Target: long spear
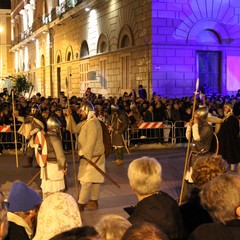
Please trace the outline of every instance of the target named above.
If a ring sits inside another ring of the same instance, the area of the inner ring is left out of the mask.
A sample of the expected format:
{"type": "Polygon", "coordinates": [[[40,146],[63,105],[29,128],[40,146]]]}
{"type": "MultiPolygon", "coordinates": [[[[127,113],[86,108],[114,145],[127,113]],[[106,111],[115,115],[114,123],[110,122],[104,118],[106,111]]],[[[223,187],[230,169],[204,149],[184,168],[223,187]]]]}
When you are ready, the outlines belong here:
{"type": "MultiPolygon", "coordinates": [[[[74,151],[75,151],[74,146],[72,132],[71,115],[69,118],[70,132],[71,147],[72,153],[73,169],[74,173],[75,187],[76,192],[76,196],[78,196],[78,186],[76,170],[76,163],[74,151]]],[[[67,99],[68,109],[68,113],[69,115],[71,111],[70,110],[69,90],[69,87],[68,80],[66,77],[66,81],[67,95],[67,99]]]]}
{"type": "MultiPolygon", "coordinates": [[[[189,137],[188,140],[187,150],[186,155],[184,168],[182,182],[180,196],[179,201],[179,205],[181,205],[182,201],[184,187],[185,181],[185,177],[188,164],[190,149],[191,137],[189,137]]],[[[199,79],[197,79],[196,84],[196,89],[194,93],[194,100],[193,104],[192,115],[191,119],[193,120],[195,110],[196,106],[196,98],[198,93],[199,83],[199,79]]]]}
{"type": "Polygon", "coordinates": [[[19,165],[18,162],[18,154],[17,145],[17,141],[16,126],[16,121],[14,115],[15,109],[15,105],[14,100],[15,102],[14,97],[14,90],[12,90],[12,99],[13,113],[13,117],[14,133],[15,148],[16,164],[17,169],[19,165]]]}

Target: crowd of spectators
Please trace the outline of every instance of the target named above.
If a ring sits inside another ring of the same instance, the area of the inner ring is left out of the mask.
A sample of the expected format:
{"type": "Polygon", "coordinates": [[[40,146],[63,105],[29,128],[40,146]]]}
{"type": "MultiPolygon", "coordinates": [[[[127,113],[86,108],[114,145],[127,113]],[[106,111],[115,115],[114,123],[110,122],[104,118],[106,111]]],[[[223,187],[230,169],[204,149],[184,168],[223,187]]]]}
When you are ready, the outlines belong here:
{"type": "MultiPolygon", "coordinates": [[[[72,111],[72,114],[76,123],[80,123],[81,115],[79,109],[81,104],[84,100],[88,100],[92,102],[95,107],[97,117],[106,123],[108,122],[111,111],[111,104],[117,104],[119,108],[125,110],[129,118],[130,127],[132,135],[136,130],[139,122],[160,122],[180,125],[175,125],[181,127],[181,121],[187,122],[191,119],[193,103],[193,97],[171,98],[161,96],[160,94],[154,93],[148,99],[144,88],[140,84],[138,94],[133,90],[129,93],[125,92],[122,96],[118,97],[114,96],[105,97],[101,94],[96,94],[91,91],[91,88],[87,88],[84,97],[72,96],[68,99],[64,92],[60,92],[59,97],[46,97],[38,93],[28,98],[21,96],[14,96],[14,107],[19,112],[19,116],[27,116],[30,112],[32,105],[36,103],[40,105],[42,115],[46,120],[52,115],[58,119],[59,119],[62,125],[62,131],[63,139],[70,139],[68,130],[66,132],[66,122],[64,114],[69,104],[72,111]]],[[[196,110],[199,105],[204,103],[208,106],[210,114],[215,117],[222,118],[224,117],[223,108],[225,102],[232,102],[234,114],[240,119],[240,97],[238,92],[235,96],[222,96],[218,94],[209,95],[205,96],[204,100],[197,96],[196,110]]],[[[12,96],[7,94],[6,88],[0,95],[0,125],[13,125],[13,120],[12,113],[13,107],[12,100],[12,96]]],[[[8,142],[11,142],[10,135],[7,134],[1,135],[2,142],[7,142],[9,143],[4,145],[4,148],[9,148],[14,147],[8,142]]],[[[70,150],[70,143],[66,141],[64,145],[64,150],[70,150]]],[[[3,147],[0,146],[0,155],[2,152],[3,147]]]]}

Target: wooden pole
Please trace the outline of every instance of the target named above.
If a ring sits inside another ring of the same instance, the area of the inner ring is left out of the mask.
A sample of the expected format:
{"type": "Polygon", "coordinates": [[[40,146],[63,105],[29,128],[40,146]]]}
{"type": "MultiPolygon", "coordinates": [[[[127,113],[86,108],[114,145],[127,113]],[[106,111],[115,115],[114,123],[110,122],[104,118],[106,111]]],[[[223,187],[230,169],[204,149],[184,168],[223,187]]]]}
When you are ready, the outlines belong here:
{"type": "MultiPolygon", "coordinates": [[[[179,201],[179,205],[181,205],[182,201],[183,193],[185,182],[185,177],[187,169],[189,157],[190,150],[191,136],[190,136],[188,140],[188,142],[186,154],[184,168],[182,180],[180,196],[179,201]]],[[[193,104],[192,115],[191,119],[193,120],[194,116],[194,114],[196,106],[196,97],[198,93],[199,82],[199,78],[196,83],[196,91],[194,93],[194,100],[193,104]]]]}
{"type": "Polygon", "coordinates": [[[18,156],[17,143],[17,139],[16,126],[16,121],[14,115],[15,109],[15,105],[14,100],[15,102],[14,97],[14,90],[12,90],[12,99],[13,113],[13,117],[14,133],[15,149],[16,165],[17,169],[19,165],[18,156]]]}
{"type": "MultiPolygon", "coordinates": [[[[78,189],[78,183],[77,178],[76,167],[75,152],[74,154],[75,150],[73,141],[72,130],[71,116],[69,116],[70,135],[71,144],[72,156],[73,166],[74,176],[75,184],[76,196],[78,197],[79,194],[78,189]]],[[[66,82],[67,92],[68,90],[67,95],[68,111],[69,115],[71,111],[70,112],[70,108],[69,91],[68,80],[66,77],[66,82]]]]}

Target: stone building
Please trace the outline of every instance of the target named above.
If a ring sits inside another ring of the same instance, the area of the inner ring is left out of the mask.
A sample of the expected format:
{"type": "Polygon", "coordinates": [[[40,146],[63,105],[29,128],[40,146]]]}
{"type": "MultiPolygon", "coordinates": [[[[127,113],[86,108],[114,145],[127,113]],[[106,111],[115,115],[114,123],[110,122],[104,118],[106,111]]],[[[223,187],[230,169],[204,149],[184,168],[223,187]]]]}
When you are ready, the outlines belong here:
{"type": "Polygon", "coordinates": [[[14,55],[14,73],[25,73],[35,87],[35,91],[47,96],[58,96],[60,91],[64,91],[70,95],[82,96],[87,87],[91,87],[93,92],[102,94],[106,96],[118,96],[137,88],[140,83],[146,88],[149,95],[155,92],[163,96],[176,97],[191,96],[195,90],[196,78],[200,78],[200,88],[204,86],[207,93],[235,94],[240,85],[238,67],[240,60],[239,38],[240,30],[239,18],[240,10],[240,2],[236,0],[151,0],[11,0],[12,10],[11,16],[12,26],[12,44],[11,51],[14,55]]]}
{"type": "Polygon", "coordinates": [[[10,54],[11,40],[11,32],[9,31],[11,28],[11,15],[10,0],[5,0],[7,1],[1,1],[0,4],[0,91],[2,91],[2,88],[6,86],[6,82],[1,80],[4,79],[10,75],[13,71],[13,65],[12,54],[10,54]]]}

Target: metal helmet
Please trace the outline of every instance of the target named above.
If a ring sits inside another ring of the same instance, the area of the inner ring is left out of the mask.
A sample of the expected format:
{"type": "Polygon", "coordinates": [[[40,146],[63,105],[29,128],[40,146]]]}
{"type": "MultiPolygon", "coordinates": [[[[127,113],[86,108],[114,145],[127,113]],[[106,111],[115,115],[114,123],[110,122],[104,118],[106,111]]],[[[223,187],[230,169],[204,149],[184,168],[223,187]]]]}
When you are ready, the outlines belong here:
{"type": "Polygon", "coordinates": [[[34,116],[41,112],[41,109],[39,105],[35,103],[35,104],[32,105],[31,109],[31,113],[29,113],[33,116],[34,116]]]}
{"type": "Polygon", "coordinates": [[[91,111],[95,111],[95,109],[93,105],[90,101],[84,101],[81,105],[80,109],[86,113],[88,115],[89,112],[91,111]]]}
{"type": "Polygon", "coordinates": [[[119,106],[116,104],[111,104],[111,112],[113,113],[114,112],[118,112],[119,110],[119,106]]]}
{"type": "Polygon", "coordinates": [[[208,114],[208,107],[206,106],[201,106],[203,107],[199,107],[195,112],[195,114],[198,114],[199,118],[205,120],[207,118],[208,114]]]}
{"type": "Polygon", "coordinates": [[[49,133],[60,133],[61,123],[57,118],[51,116],[47,121],[47,129],[49,133]]]}

